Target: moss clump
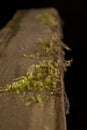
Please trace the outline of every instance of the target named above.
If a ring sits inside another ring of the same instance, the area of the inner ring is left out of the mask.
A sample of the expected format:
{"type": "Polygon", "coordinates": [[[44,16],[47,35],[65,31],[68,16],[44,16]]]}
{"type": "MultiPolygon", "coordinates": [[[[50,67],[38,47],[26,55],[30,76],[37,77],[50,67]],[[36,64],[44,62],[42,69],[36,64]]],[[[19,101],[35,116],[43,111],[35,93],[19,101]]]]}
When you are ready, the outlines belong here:
{"type": "MultiPolygon", "coordinates": [[[[39,39],[39,42],[38,42],[41,46],[43,50],[43,55],[47,56],[48,57],[53,57],[53,59],[56,55],[57,57],[58,51],[58,42],[57,44],[55,43],[54,43],[53,39],[47,40],[45,40],[39,39]]],[[[56,39],[55,38],[55,40],[56,40],[56,39]]]]}
{"type": "Polygon", "coordinates": [[[31,69],[32,70],[29,70],[25,76],[19,77],[20,78],[16,79],[15,80],[12,84],[5,86],[7,87],[2,88],[2,91],[7,91],[5,92],[9,91],[16,94],[22,93],[23,94],[28,92],[32,92],[32,96],[30,97],[28,97],[28,101],[30,101],[26,103],[28,104],[36,102],[41,102],[47,98],[49,94],[50,95],[53,95],[57,93],[60,88],[60,86],[58,86],[58,85],[60,81],[60,80],[58,81],[60,73],[58,68],[59,68],[58,64],[57,64],[53,61],[49,60],[47,61],[45,60],[41,62],[37,65],[32,66],[31,69]],[[43,93],[46,92],[47,94],[47,96],[43,97],[43,93]]]}
{"type": "Polygon", "coordinates": [[[49,27],[57,25],[57,21],[55,19],[57,15],[57,11],[56,13],[55,9],[51,8],[52,9],[48,10],[44,13],[35,17],[39,20],[40,20],[42,25],[49,26],[49,27]]]}

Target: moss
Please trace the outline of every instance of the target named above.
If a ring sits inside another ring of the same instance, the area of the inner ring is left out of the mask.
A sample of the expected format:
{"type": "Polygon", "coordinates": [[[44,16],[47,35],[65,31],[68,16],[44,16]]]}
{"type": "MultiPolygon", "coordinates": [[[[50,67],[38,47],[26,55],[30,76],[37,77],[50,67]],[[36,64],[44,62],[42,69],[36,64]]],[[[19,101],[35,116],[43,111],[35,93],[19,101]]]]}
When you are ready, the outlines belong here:
{"type": "Polygon", "coordinates": [[[25,76],[20,77],[16,79],[15,80],[12,84],[8,85],[5,85],[7,86],[1,89],[6,92],[8,91],[16,94],[22,93],[23,94],[28,92],[32,92],[32,96],[30,97],[28,97],[28,101],[27,105],[31,103],[38,102],[40,103],[47,98],[47,96],[43,97],[42,93],[46,92],[48,96],[56,94],[60,88],[60,86],[57,86],[58,82],[61,82],[60,81],[60,80],[58,81],[58,80],[60,73],[58,67],[59,67],[58,64],[57,64],[53,61],[52,60],[48,60],[48,61],[45,60],[41,62],[37,65],[33,65],[31,71],[29,70],[25,76]]]}
{"type": "Polygon", "coordinates": [[[37,58],[39,58],[41,56],[40,53],[37,52],[37,53],[29,55],[27,54],[23,54],[24,57],[32,59],[37,58]]]}
{"type": "Polygon", "coordinates": [[[41,24],[49,27],[57,25],[57,21],[55,20],[57,15],[57,11],[56,13],[55,9],[52,8],[50,9],[46,11],[44,11],[46,12],[40,15],[36,16],[37,19],[41,21],[41,24]]]}

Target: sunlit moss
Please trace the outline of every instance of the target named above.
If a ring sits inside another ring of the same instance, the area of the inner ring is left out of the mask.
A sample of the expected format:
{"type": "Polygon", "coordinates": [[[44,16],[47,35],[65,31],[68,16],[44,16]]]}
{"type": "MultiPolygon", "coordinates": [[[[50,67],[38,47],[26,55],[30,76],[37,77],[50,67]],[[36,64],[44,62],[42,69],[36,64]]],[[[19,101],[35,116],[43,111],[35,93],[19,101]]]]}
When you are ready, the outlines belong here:
{"type": "Polygon", "coordinates": [[[20,77],[13,82],[11,83],[13,84],[7,85],[5,86],[7,87],[2,88],[2,91],[8,92],[7,91],[17,94],[21,93],[23,94],[27,92],[32,92],[32,96],[28,98],[29,102],[30,103],[26,103],[28,104],[32,103],[37,102],[41,103],[44,99],[44,98],[48,98],[45,96],[46,97],[40,96],[42,95],[40,94],[45,92],[49,94],[47,95],[53,95],[57,93],[60,89],[60,86],[56,85],[61,81],[58,81],[58,79],[60,75],[59,69],[58,68],[59,66],[55,62],[50,60],[46,61],[45,60],[41,62],[37,65],[33,66],[32,70],[28,72],[27,73],[25,76],[20,77]]]}

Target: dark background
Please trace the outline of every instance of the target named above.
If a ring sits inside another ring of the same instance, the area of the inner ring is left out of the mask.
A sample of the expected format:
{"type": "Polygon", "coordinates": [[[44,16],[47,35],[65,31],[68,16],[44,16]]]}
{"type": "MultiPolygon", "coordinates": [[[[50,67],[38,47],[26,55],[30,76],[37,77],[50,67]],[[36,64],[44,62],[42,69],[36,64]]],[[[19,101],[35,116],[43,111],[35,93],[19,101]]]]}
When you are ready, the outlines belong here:
{"type": "Polygon", "coordinates": [[[86,58],[87,52],[87,18],[86,2],[85,4],[84,0],[20,0],[11,0],[13,1],[7,0],[1,0],[0,3],[0,29],[4,27],[6,24],[12,17],[17,9],[30,8],[52,7],[54,7],[59,11],[60,15],[64,22],[63,30],[64,36],[63,41],[71,48],[71,52],[67,52],[66,50],[66,59],[70,59],[73,58],[73,61],[71,66],[65,74],[65,85],[67,94],[69,98],[70,104],[70,113],[71,114],[67,115],[67,124],[68,130],[87,130],[87,106],[86,108],[87,103],[86,98],[87,100],[87,93],[86,89],[87,85],[87,62],[87,56],[86,58]]]}

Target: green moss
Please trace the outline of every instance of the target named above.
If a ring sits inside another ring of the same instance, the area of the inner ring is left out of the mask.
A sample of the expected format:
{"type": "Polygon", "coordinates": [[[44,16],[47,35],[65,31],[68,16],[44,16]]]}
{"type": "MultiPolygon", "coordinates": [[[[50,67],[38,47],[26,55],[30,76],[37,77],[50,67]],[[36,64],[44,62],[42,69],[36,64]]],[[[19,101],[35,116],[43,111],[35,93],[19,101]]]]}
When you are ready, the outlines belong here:
{"type": "Polygon", "coordinates": [[[55,62],[50,60],[46,61],[45,60],[39,63],[39,64],[32,67],[31,71],[29,70],[25,76],[20,77],[13,82],[12,83],[12,84],[5,86],[7,87],[2,88],[2,90],[7,92],[7,91],[17,94],[21,93],[23,94],[28,92],[32,92],[32,96],[28,98],[29,103],[26,104],[28,104],[32,103],[37,102],[41,103],[46,97],[47,99],[47,96],[44,97],[40,95],[45,92],[49,95],[53,95],[57,93],[60,88],[61,87],[56,84],[58,84],[58,80],[60,73],[58,68],[59,66],[55,62]]]}
{"type": "Polygon", "coordinates": [[[57,25],[57,21],[55,20],[57,15],[57,11],[56,13],[55,9],[51,8],[52,9],[48,10],[44,13],[35,17],[39,20],[40,20],[42,25],[49,26],[49,27],[57,25]]]}
{"type": "MultiPolygon", "coordinates": [[[[47,40],[45,40],[39,39],[39,42],[38,42],[41,46],[44,51],[43,50],[44,55],[49,56],[51,57],[52,55],[52,57],[57,56],[58,52],[58,44],[54,44],[54,43],[53,39],[47,40]]],[[[56,39],[55,38],[55,40],[56,40],[56,39]]]]}

